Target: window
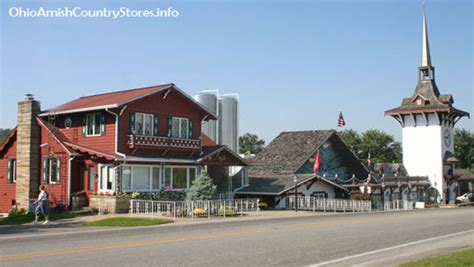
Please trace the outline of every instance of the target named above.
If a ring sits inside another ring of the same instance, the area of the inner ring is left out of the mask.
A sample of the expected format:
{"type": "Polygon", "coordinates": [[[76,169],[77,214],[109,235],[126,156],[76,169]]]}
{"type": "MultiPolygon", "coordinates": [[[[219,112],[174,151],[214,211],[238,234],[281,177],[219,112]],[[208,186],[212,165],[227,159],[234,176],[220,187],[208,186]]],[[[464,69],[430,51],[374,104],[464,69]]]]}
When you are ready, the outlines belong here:
{"type": "Polygon", "coordinates": [[[422,105],[422,99],[418,98],[416,101],[417,106],[418,105],[422,105]]]}
{"type": "Polygon", "coordinates": [[[155,166],[124,166],[122,174],[122,187],[123,191],[145,191],[160,190],[160,168],[155,166]]]}
{"type": "Polygon", "coordinates": [[[152,136],[154,135],[153,131],[154,127],[154,116],[153,114],[135,113],[135,127],[134,127],[136,135],[152,136]]]}
{"type": "Polygon", "coordinates": [[[186,139],[190,138],[189,134],[190,130],[190,124],[189,119],[186,118],[172,117],[172,121],[171,126],[172,126],[171,131],[171,137],[176,138],[186,139]]]}
{"type": "Polygon", "coordinates": [[[114,191],[115,179],[115,169],[113,166],[109,165],[101,165],[103,164],[99,165],[99,190],[102,191],[114,191]]]}
{"type": "Polygon", "coordinates": [[[187,187],[187,168],[174,168],[173,171],[173,189],[186,189],[187,187]]]}
{"type": "Polygon", "coordinates": [[[105,125],[105,116],[101,116],[101,113],[93,113],[95,114],[90,114],[86,115],[85,126],[85,135],[88,136],[97,136],[103,134],[103,132],[105,125]],[[103,123],[100,123],[102,119],[103,123]]]}
{"type": "Polygon", "coordinates": [[[9,183],[16,183],[16,159],[9,159],[7,164],[8,170],[7,176],[8,182],[9,183]]]}
{"type": "Polygon", "coordinates": [[[95,191],[95,168],[93,166],[89,166],[88,169],[88,190],[91,191],[95,191]]]}
{"type": "Polygon", "coordinates": [[[146,190],[150,190],[150,168],[146,167],[134,167],[133,169],[133,173],[132,186],[133,190],[137,190],[139,191],[146,190]]]}
{"type": "Polygon", "coordinates": [[[168,190],[169,189],[171,189],[171,177],[172,169],[170,168],[165,168],[165,172],[163,182],[163,187],[168,190]]]}
{"type": "Polygon", "coordinates": [[[72,119],[68,117],[67,117],[64,122],[65,129],[66,128],[70,128],[72,125],[72,119]]]}
{"type": "Polygon", "coordinates": [[[159,125],[158,120],[158,116],[153,114],[139,113],[130,113],[130,117],[129,132],[131,134],[143,136],[158,136],[158,129],[159,125]]]}
{"type": "Polygon", "coordinates": [[[168,166],[170,167],[165,167],[164,180],[163,186],[167,189],[189,189],[193,180],[196,178],[196,169],[195,167],[173,166],[175,167],[168,166]]]}
{"type": "Polygon", "coordinates": [[[45,158],[43,161],[43,183],[45,184],[49,183],[52,184],[56,184],[60,183],[61,173],[61,160],[58,158],[45,158]]]}
{"type": "Polygon", "coordinates": [[[152,169],[152,189],[160,189],[160,168],[154,167],[152,169]]]}
{"type": "Polygon", "coordinates": [[[122,170],[122,189],[123,191],[127,191],[131,190],[131,182],[132,172],[131,167],[127,166],[124,166],[122,170]]]}
{"type": "Polygon", "coordinates": [[[196,168],[190,168],[189,171],[189,186],[190,188],[192,184],[196,177],[196,168]]]}

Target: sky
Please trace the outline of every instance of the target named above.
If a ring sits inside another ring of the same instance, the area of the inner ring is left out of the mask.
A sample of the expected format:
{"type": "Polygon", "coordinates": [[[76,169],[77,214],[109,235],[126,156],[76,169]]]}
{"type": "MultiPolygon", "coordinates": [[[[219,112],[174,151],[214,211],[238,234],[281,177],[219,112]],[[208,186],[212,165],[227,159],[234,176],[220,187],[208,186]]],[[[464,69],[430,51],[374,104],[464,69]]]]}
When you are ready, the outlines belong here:
{"type": "MultiPolygon", "coordinates": [[[[222,93],[240,93],[240,134],[252,132],[269,142],[282,131],[301,130],[336,129],[338,114],[342,110],[347,127],[360,131],[376,128],[392,134],[397,140],[401,140],[401,128],[393,118],[384,117],[384,111],[399,106],[402,99],[413,94],[417,81],[417,69],[421,62],[422,7],[420,1],[355,1],[335,1],[74,1],[2,1],[0,5],[1,54],[0,75],[0,128],[13,128],[16,124],[17,102],[23,100],[26,93],[32,93],[41,103],[43,110],[82,96],[173,82],[189,94],[204,90],[218,90],[222,93]],[[10,11],[20,8],[27,10],[67,8],[118,10],[122,7],[137,10],[173,9],[180,13],[175,17],[145,18],[40,18],[11,17],[10,11]]],[[[453,93],[456,107],[474,114],[473,105],[473,2],[469,0],[428,1],[426,7],[432,63],[436,68],[436,82],[442,94],[453,93]]],[[[464,118],[456,126],[474,130],[473,121],[464,118]]]]}

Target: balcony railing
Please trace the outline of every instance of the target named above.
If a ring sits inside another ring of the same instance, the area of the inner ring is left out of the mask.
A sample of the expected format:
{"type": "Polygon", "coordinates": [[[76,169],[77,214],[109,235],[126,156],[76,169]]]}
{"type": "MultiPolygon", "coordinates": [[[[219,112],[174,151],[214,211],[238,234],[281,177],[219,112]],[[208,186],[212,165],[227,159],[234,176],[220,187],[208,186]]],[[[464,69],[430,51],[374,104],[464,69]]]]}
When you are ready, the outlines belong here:
{"type": "Polygon", "coordinates": [[[186,149],[197,150],[201,149],[201,140],[197,139],[182,139],[165,137],[149,136],[127,135],[127,145],[131,148],[137,147],[142,147],[171,148],[175,148],[186,149]]]}

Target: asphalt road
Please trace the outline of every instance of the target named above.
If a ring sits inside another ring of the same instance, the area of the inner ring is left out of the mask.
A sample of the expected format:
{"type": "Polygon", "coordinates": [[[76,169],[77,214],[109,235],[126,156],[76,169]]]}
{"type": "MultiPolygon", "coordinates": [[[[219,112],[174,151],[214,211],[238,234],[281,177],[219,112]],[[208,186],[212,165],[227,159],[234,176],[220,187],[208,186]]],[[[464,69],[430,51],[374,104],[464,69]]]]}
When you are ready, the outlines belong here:
{"type": "Polygon", "coordinates": [[[331,266],[365,265],[370,266],[385,266],[396,265],[401,262],[470,246],[474,246],[474,208],[461,208],[457,209],[434,209],[400,212],[384,212],[365,214],[343,214],[249,221],[201,224],[155,226],[136,229],[103,230],[87,229],[73,233],[59,233],[31,234],[27,232],[21,233],[0,235],[0,266],[30,266],[35,265],[58,266],[237,266],[298,266],[320,264],[331,266]]]}

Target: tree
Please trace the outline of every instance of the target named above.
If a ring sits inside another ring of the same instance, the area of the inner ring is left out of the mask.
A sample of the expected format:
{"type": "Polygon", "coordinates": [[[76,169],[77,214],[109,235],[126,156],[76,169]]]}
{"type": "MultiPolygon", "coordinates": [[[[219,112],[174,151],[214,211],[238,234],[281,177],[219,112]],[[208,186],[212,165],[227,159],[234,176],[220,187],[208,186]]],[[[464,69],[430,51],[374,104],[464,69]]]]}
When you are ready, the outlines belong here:
{"type": "Polygon", "coordinates": [[[360,134],[354,130],[350,129],[340,133],[341,138],[342,138],[353,152],[361,159],[365,161],[368,159],[369,152],[370,150],[371,161],[375,163],[380,162],[401,162],[402,158],[402,153],[401,144],[395,141],[393,136],[380,130],[370,129],[360,134]]]}
{"type": "Polygon", "coordinates": [[[455,155],[460,161],[460,167],[463,168],[469,168],[469,169],[473,168],[474,162],[474,133],[469,131],[465,129],[455,129],[454,134],[454,147],[455,155]]]}
{"type": "Polygon", "coordinates": [[[258,139],[258,136],[254,134],[247,133],[240,137],[239,138],[239,151],[240,153],[249,154],[256,154],[263,150],[265,143],[265,141],[261,139],[258,139]]]}
{"type": "Polygon", "coordinates": [[[11,129],[4,129],[0,128],[0,144],[2,144],[4,140],[9,134],[11,131],[11,129]]]}
{"type": "Polygon", "coordinates": [[[202,172],[192,183],[191,188],[190,186],[190,191],[187,193],[186,200],[190,201],[201,200],[210,200],[214,199],[216,194],[216,190],[213,184],[213,180],[204,172],[202,172]]]}

